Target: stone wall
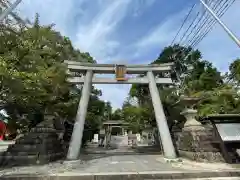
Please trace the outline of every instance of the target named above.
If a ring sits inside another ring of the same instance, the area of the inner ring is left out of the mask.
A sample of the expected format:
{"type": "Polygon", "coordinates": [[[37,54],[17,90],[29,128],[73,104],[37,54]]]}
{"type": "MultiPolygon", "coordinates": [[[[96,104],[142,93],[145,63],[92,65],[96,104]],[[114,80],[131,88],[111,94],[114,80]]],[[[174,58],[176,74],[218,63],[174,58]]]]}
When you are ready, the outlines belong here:
{"type": "Polygon", "coordinates": [[[219,144],[216,139],[214,132],[211,128],[206,128],[203,130],[187,131],[181,130],[183,131],[177,131],[173,133],[173,137],[175,142],[175,146],[177,150],[179,155],[183,157],[186,157],[192,160],[199,161],[220,162],[224,161],[223,157],[222,157],[220,149],[219,144]]]}
{"type": "Polygon", "coordinates": [[[32,128],[30,132],[26,133],[25,135],[16,140],[14,144],[8,146],[8,149],[0,154],[0,167],[26,166],[29,165],[44,164],[61,159],[65,156],[61,141],[59,140],[59,136],[56,130],[52,128],[48,128],[40,126],[38,127],[32,128]]]}

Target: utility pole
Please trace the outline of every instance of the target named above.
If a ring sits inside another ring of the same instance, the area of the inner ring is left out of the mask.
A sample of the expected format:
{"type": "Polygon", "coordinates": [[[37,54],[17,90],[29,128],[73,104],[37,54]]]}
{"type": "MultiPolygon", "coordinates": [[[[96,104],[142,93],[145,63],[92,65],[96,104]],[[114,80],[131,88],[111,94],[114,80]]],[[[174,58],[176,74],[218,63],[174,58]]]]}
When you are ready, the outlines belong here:
{"type": "Polygon", "coordinates": [[[220,19],[213,11],[204,1],[205,0],[200,0],[200,1],[207,10],[217,21],[222,27],[233,41],[240,47],[240,41],[234,33],[223,23],[220,19]]]}
{"type": "Polygon", "coordinates": [[[11,7],[9,7],[0,14],[0,23],[2,23],[5,18],[19,5],[17,4],[20,4],[22,0],[17,0],[11,5],[9,6],[11,7]]]}

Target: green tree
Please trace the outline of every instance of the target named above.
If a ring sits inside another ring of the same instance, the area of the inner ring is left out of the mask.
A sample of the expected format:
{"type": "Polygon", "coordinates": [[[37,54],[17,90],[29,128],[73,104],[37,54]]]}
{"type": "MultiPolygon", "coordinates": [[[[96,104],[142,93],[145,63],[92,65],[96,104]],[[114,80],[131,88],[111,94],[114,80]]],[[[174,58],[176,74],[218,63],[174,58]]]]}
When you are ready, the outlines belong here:
{"type": "Polygon", "coordinates": [[[110,102],[108,100],[106,103],[105,101],[104,108],[104,121],[111,120],[112,118],[112,107],[110,102]]]}
{"type": "Polygon", "coordinates": [[[239,87],[240,81],[240,59],[236,59],[235,61],[230,64],[229,69],[229,73],[227,75],[227,81],[231,83],[233,85],[237,87],[239,87]]]}
{"type": "MultiPolygon", "coordinates": [[[[173,62],[173,67],[172,80],[179,85],[167,86],[158,85],[158,86],[165,113],[170,127],[174,122],[174,120],[184,120],[180,113],[184,107],[180,105],[173,106],[178,100],[179,102],[180,95],[192,96],[201,98],[201,100],[197,106],[200,116],[204,116],[211,113],[228,113],[239,112],[239,94],[236,88],[239,82],[238,73],[240,61],[238,59],[232,63],[230,67],[230,72],[227,77],[231,82],[231,84],[225,82],[226,80],[216,68],[209,62],[205,60],[201,60],[201,53],[197,50],[193,51],[190,47],[188,48],[182,47],[178,45],[167,47],[161,52],[159,56],[152,64],[166,63],[173,62]],[[233,82],[235,86],[232,86],[233,82]]],[[[154,126],[156,126],[154,114],[148,87],[147,85],[133,85],[129,93],[130,97],[136,97],[141,108],[148,108],[148,116],[152,118],[148,123],[154,126]]],[[[164,73],[159,75],[164,77],[164,73]]]]}
{"type": "Polygon", "coordinates": [[[182,75],[185,75],[188,71],[189,66],[191,66],[200,60],[201,56],[201,54],[198,50],[194,50],[190,47],[186,47],[176,44],[172,46],[169,46],[163,49],[159,56],[156,60],[152,62],[152,64],[171,63],[173,63],[172,72],[172,77],[174,81],[179,81],[182,77],[182,75]]]}
{"type": "Polygon", "coordinates": [[[122,110],[123,109],[117,109],[112,113],[111,118],[112,116],[111,120],[122,120],[123,119],[122,110]]]}
{"type": "MultiPolygon", "coordinates": [[[[188,67],[198,63],[201,57],[201,53],[197,50],[193,51],[191,47],[186,48],[179,45],[173,45],[175,46],[170,46],[163,49],[158,58],[150,64],[173,63],[171,75],[173,81],[178,83],[184,79],[189,73],[188,67]]],[[[134,97],[138,99],[138,102],[141,108],[145,108],[148,113],[149,119],[148,121],[149,125],[156,126],[155,118],[150,95],[148,85],[133,85],[130,90],[129,97],[134,97]]],[[[179,94],[180,90],[175,86],[158,85],[159,90],[161,99],[164,107],[165,114],[168,118],[170,124],[172,124],[173,118],[168,117],[173,114],[169,112],[170,108],[179,98],[179,94]]],[[[164,74],[158,74],[164,77],[164,74]]],[[[177,118],[176,116],[173,117],[177,118]]]]}
{"type": "MultiPolygon", "coordinates": [[[[43,26],[39,25],[39,16],[37,15],[32,27],[19,29],[8,30],[4,26],[1,30],[0,37],[0,94],[1,101],[8,113],[14,118],[11,119],[20,119],[24,113],[27,115],[27,119],[36,119],[36,115],[39,117],[39,121],[43,120],[43,114],[48,113],[57,115],[62,118],[75,119],[76,112],[81,94],[81,88],[71,84],[66,81],[68,75],[66,74],[67,68],[63,61],[68,60],[79,61],[92,63],[96,63],[88,53],[83,53],[74,48],[69,38],[63,36],[58,32],[52,29],[53,25],[43,26]]],[[[103,109],[104,103],[97,97],[101,95],[101,92],[93,87],[89,105],[89,109],[86,123],[93,129],[97,127],[103,114],[103,109]]]]}
{"type": "Polygon", "coordinates": [[[183,93],[190,96],[196,92],[203,91],[207,91],[212,90],[223,85],[223,77],[222,77],[220,72],[214,67],[213,68],[212,64],[207,61],[199,61],[193,65],[193,69],[185,79],[183,83],[183,87],[185,87],[181,90],[185,91],[183,93]]]}
{"type": "Polygon", "coordinates": [[[145,120],[143,114],[144,109],[139,107],[133,106],[126,106],[123,110],[122,112],[124,120],[128,123],[129,123],[129,129],[133,131],[133,133],[138,133],[142,131],[144,129],[145,125],[145,120]]]}
{"type": "Polygon", "coordinates": [[[240,62],[237,58],[229,67],[229,71],[225,77],[221,77],[221,81],[220,79],[220,75],[216,76],[212,76],[212,80],[210,77],[206,80],[208,81],[202,81],[206,84],[204,86],[203,82],[202,88],[199,88],[198,91],[192,91],[193,96],[196,96],[201,98],[201,100],[198,104],[199,115],[201,116],[205,116],[209,114],[216,114],[221,113],[219,114],[234,113],[240,113],[240,107],[239,86],[239,70],[238,72],[240,62]]]}

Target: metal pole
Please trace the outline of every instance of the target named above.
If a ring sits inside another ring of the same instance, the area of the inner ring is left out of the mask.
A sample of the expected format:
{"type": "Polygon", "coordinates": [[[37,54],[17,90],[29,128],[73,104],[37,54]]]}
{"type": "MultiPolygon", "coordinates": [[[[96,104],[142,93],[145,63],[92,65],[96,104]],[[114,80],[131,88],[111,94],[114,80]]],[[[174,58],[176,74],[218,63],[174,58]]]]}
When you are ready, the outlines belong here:
{"type": "Polygon", "coordinates": [[[227,33],[234,42],[240,47],[240,41],[234,33],[223,23],[220,19],[207,4],[202,0],[199,1],[203,4],[203,5],[209,12],[217,21],[227,33]]]}
{"type": "Polygon", "coordinates": [[[11,5],[9,6],[11,7],[9,7],[0,14],[0,22],[1,24],[3,20],[11,13],[12,13],[13,10],[17,7],[19,3],[21,3],[22,0],[17,0],[11,5]]]}

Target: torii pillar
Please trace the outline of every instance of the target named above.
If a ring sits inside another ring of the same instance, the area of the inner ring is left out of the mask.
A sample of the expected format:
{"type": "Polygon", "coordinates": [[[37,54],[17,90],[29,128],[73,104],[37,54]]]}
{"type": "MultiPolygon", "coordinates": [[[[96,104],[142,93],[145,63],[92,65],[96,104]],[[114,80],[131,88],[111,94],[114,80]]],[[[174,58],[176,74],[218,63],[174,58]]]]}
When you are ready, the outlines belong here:
{"type": "Polygon", "coordinates": [[[159,93],[155,80],[154,76],[152,71],[147,72],[147,74],[149,81],[149,88],[153,105],[157,124],[161,139],[162,145],[163,145],[164,157],[168,159],[175,159],[176,157],[176,153],[173,144],[166,118],[161,101],[159,94],[159,93]]]}
{"type": "Polygon", "coordinates": [[[81,97],[78,108],[76,118],[72,135],[68,151],[67,158],[69,160],[74,160],[78,159],[78,155],[79,156],[82,143],[82,139],[83,135],[85,120],[87,112],[89,99],[90,97],[92,82],[93,72],[90,70],[88,70],[84,78],[84,83],[82,91],[81,97]]]}

